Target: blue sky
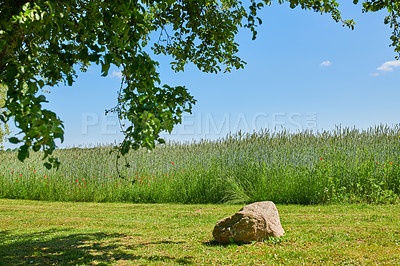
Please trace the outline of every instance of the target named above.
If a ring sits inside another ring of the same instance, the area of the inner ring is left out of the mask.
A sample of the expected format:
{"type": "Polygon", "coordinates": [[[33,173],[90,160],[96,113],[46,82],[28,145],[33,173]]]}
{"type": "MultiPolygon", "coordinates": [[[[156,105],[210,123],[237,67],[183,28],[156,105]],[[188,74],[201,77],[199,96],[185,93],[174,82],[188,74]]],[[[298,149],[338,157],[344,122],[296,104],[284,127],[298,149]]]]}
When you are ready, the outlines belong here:
{"type": "MultiPolygon", "coordinates": [[[[247,132],[264,129],[277,130],[284,128],[293,131],[306,130],[332,130],[337,125],[364,129],[381,123],[391,125],[399,123],[400,106],[398,102],[400,95],[399,80],[400,64],[394,61],[396,54],[390,46],[391,29],[383,23],[385,12],[362,14],[360,5],[355,6],[349,1],[340,1],[343,17],[356,20],[356,30],[350,30],[333,21],[329,15],[323,15],[299,9],[290,9],[288,5],[273,5],[262,9],[260,13],[263,23],[258,29],[257,39],[252,42],[250,32],[245,29],[241,30],[237,37],[240,48],[239,56],[247,62],[245,69],[225,73],[213,74],[203,73],[191,65],[187,66],[185,72],[176,73],[169,68],[169,57],[158,57],[162,84],[185,85],[198,101],[193,110],[193,114],[184,116],[183,124],[178,126],[171,135],[166,134],[166,139],[182,141],[199,140],[203,138],[215,139],[240,130],[247,132]]],[[[121,140],[116,118],[112,116],[106,117],[103,110],[113,107],[116,103],[117,90],[120,84],[118,69],[111,69],[109,77],[101,77],[99,67],[93,66],[85,73],[80,73],[72,87],[61,86],[53,88],[47,97],[50,102],[46,107],[56,112],[65,123],[65,142],[59,147],[86,146],[108,143],[121,140]]]]}

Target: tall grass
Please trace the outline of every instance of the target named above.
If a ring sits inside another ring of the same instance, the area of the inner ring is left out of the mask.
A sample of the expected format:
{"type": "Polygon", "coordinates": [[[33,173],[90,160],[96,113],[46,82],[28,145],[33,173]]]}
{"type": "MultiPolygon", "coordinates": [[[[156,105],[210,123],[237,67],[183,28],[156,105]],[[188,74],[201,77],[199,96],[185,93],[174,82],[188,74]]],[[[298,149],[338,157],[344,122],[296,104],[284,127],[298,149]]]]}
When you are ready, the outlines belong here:
{"type": "Polygon", "coordinates": [[[171,143],[159,146],[151,153],[144,150],[129,153],[126,158],[131,167],[127,169],[122,163],[119,167],[125,177],[133,182],[119,179],[115,165],[115,155],[109,153],[113,147],[105,146],[88,149],[76,148],[56,151],[56,156],[60,158],[62,164],[59,170],[47,170],[42,166],[41,153],[32,153],[30,158],[24,163],[17,161],[15,152],[1,152],[0,173],[0,197],[7,198],[32,199],[58,201],[137,202],[212,203],[239,203],[269,200],[280,203],[312,204],[338,202],[357,202],[386,203],[398,201],[400,193],[400,172],[399,168],[400,134],[400,125],[390,127],[381,125],[364,131],[339,127],[335,130],[315,133],[308,131],[297,133],[263,131],[251,134],[238,134],[214,141],[205,140],[195,143],[171,143]]]}

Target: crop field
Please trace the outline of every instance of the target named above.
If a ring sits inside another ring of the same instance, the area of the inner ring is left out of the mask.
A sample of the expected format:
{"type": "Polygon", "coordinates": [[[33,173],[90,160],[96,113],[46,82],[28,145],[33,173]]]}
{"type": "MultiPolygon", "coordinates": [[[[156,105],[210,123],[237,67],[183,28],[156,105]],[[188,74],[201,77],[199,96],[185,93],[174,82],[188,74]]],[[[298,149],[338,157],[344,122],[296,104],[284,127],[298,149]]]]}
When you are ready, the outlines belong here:
{"type": "Polygon", "coordinates": [[[214,141],[202,141],[194,143],[169,143],[157,146],[154,151],[139,150],[128,154],[126,160],[120,160],[118,167],[121,173],[127,180],[119,179],[116,167],[116,155],[110,146],[101,146],[94,148],[77,148],[56,150],[55,155],[62,161],[59,170],[48,170],[43,167],[42,154],[31,152],[30,158],[23,163],[19,162],[15,151],[0,151],[0,198],[59,201],[102,202],[162,203],[226,203],[235,204],[266,200],[281,204],[361,203],[391,203],[399,201],[400,189],[400,170],[399,166],[400,138],[400,125],[390,127],[382,125],[362,131],[356,129],[338,128],[333,131],[316,133],[304,132],[295,134],[286,132],[274,133],[266,131],[250,134],[237,134],[214,141]],[[129,168],[125,167],[126,162],[130,164],[129,168]]]}

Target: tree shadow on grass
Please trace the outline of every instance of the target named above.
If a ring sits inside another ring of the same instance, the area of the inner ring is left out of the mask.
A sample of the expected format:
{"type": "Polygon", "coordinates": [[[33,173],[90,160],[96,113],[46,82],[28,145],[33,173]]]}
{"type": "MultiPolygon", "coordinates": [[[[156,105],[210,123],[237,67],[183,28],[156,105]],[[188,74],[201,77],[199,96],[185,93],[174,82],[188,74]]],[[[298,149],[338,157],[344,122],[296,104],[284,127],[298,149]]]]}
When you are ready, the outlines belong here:
{"type": "Polygon", "coordinates": [[[213,247],[215,246],[219,247],[236,246],[249,245],[244,243],[239,242],[235,242],[229,243],[224,244],[220,243],[214,239],[214,240],[207,241],[202,243],[204,245],[209,247],[213,247]]]}
{"type": "Polygon", "coordinates": [[[11,231],[7,230],[3,230],[5,231],[0,231],[0,237],[6,236],[7,235],[11,233],[11,231]]]}
{"type": "Polygon", "coordinates": [[[170,244],[180,244],[187,243],[184,241],[168,241],[163,240],[163,241],[146,242],[145,242],[137,244],[129,245],[131,247],[140,247],[152,245],[170,244]]]}
{"type": "Polygon", "coordinates": [[[102,233],[72,233],[67,230],[52,229],[28,234],[14,234],[9,231],[0,231],[0,265],[78,265],[87,264],[108,265],[114,262],[134,262],[140,260],[150,262],[158,261],[167,263],[186,264],[191,264],[191,257],[183,257],[179,258],[168,256],[148,255],[150,256],[130,254],[126,251],[137,249],[146,244],[178,244],[182,242],[163,241],[129,245],[120,242],[121,239],[127,237],[132,239],[132,236],[116,233],[112,234],[102,233]]]}
{"type": "Polygon", "coordinates": [[[226,246],[222,244],[221,244],[215,240],[211,240],[209,241],[201,243],[206,246],[226,246]]]}

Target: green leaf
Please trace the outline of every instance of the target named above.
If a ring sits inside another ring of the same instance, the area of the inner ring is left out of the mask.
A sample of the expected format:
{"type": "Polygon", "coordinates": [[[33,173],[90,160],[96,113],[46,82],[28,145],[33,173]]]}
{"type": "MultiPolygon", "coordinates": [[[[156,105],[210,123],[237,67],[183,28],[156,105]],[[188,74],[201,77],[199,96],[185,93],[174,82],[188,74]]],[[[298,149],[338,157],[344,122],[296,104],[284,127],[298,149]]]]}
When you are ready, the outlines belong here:
{"type": "Polygon", "coordinates": [[[62,133],[55,133],[54,135],[54,139],[58,138],[59,139],[60,139],[63,144],[64,140],[64,134],[62,133]]]}
{"type": "Polygon", "coordinates": [[[73,82],[73,78],[72,75],[68,75],[67,78],[68,86],[72,86],[73,82]]]}
{"type": "Polygon", "coordinates": [[[27,12],[29,10],[30,2],[25,3],[22,7],[22,11],[27,12]]]}
{"type": "Polygon", "coordinates": [[[37,82],[41,89],[42,88],[43,88],[45,84],[43,80],[40,80],[37,82]]]}
{"type": "Polygon", "coordinates": [[[40,144],[36,143],[32,148],[34,152],[36,152],[40,150],[41,146],[40,144]]]}
{"type": "Polygon", "coordinates": [[[101,72],[102,72],[101,76],[107,76],[108,74],[108,70],[109,72],[110,65],[109,63],[101,62],[101,72]]]}
{"type": "Polygon", "coordinates": [[[3,123],[7,123],[8,121],[7,117],[3,114],[1,112],[0,114],[0,119],[3,123]]]}
{"type": "Polygon", "coordinates": [[[29,157],[29,146],[25,144],[26,145],[21,146],[18,151],[18,158],[21,162],[25,160],[25,159],[29,157]]]}
{"type": "Polygon", "coordinates": [[[20,142],[20,140],[19,139],[15,137],[12,137],[8,139],[9,142],[13,144],[16,144],[20,142]]]}
{"type": "Polygon", "coordinates": [[[50,163],[46,162],[45,161],[44,165],[47,169],[51,169],[52,167],[52,165],[50,163]]]}
{"type": "Polygon", "coordinates": [[[18,69],[16,65],[14,64],[9,64],[6,69],[6,79],[8,80],[5,80],[9,83],[13,82],[18,73],[18,69]]]}
{"type": "Polygon", "coordinates": [[[46,97],[44,95],[40,95],[37,99],[38,103],[45,102],[49,102],[47,101],[46,101],[46,97]]]}

